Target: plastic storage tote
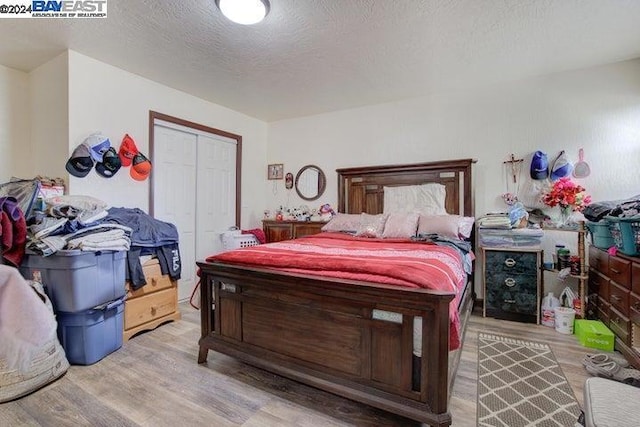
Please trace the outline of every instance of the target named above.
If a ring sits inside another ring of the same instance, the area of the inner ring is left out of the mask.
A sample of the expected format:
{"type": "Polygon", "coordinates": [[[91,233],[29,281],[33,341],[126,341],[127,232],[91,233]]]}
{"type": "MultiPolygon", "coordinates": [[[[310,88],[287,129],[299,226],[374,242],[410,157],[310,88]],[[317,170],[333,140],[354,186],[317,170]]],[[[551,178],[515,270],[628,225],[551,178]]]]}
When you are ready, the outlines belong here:
{"type": "Polygon", "coordinates": [[[75,313],[57,312],[58,330],[58,337],[65,351],[69,363],[77,365],[89,365],[95,363],[121,347],[123,342],[123,319],[124,301],[120,299],[106,304],[102,307],[75,313]]]}
{"type": "Polygon", "coordinates": [[[598,248],[606,250],[613,246],[615,246],[615,242],[610,230],[608,222],[605,220],[598,222],[592,222],[590,221],[585,224],[590,233],[592,238],[592,244],[598,248]]]}
{"type": "Polygon", "coordinates": [[[125,296],[125,269],[126,251],[114,251],[92,252],[76,250],[61,250],[48,257],[43,257],[39,255],[26,255],[23,260],[20,269],[21,274],[27,279],[39,281],[45,286],[47,293],[53,304],[55,311],[74,312],[82,311],[125,296]]]}
{"type": "Polygon", "coordinates": [[[626,255],[633,256],[640,255],[640,216],[621,218],[610,216],[606,216],[610,231],[616,246],[620,252],[626,255]]]}

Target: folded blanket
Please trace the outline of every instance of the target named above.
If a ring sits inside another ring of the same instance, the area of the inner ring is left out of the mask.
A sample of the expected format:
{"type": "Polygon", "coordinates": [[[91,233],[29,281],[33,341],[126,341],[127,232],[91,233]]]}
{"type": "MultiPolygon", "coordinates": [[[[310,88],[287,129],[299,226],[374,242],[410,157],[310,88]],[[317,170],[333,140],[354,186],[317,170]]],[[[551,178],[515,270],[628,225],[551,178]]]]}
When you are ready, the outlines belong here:
{"type": "Polygon", "coordinates": [[[10,369],[28,370],[35,354],[41,347],[52,339],[56,333],[56,322],[53,314],[31,288],[16,268],[0,264],[0,358],[5,359],[10,369]]]}

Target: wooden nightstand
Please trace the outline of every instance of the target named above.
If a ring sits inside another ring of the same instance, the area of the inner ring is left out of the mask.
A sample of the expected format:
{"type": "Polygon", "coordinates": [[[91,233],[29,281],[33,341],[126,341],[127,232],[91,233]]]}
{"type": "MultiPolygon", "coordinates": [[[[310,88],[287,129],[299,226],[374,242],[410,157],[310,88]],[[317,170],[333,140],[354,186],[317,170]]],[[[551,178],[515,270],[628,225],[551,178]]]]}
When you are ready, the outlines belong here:
{"type": "Polygon", "coordinates": [[[542,283],[542,249],[536,248],[488,248],[482,247],[484,278],[483,276],[484,299],[483,316],[529,323],[539,323],[540,303],[542,283]]]}
{"type": "Polygon", "coordinates": [[[276,242],[284,240],[294,239],[308,235],[316,234],[321,232],[321,229],[327,222],[315,221],[285,221],[263,220],[263,230],[266,236],[267,243],[276,242]]]}

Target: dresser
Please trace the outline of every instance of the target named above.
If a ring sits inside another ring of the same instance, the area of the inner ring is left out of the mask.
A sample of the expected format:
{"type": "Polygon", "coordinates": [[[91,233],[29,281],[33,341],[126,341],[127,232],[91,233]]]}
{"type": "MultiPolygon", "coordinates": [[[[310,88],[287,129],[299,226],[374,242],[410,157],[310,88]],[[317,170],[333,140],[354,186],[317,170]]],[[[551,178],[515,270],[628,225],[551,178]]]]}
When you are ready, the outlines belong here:
{"type": "Polygon", "coordinates": [[[542,250],[538,248],[494,248],[482,247],[483,270],[484,274],[483,281],[484,301],[483,316],[529,323],[540,323],[539,312],[542,284],[542,250]]]}
{"type": "Polygon", "coordinates": [[[589,250],[589,266],[590,272],[588,282],[589,300],[591,305],[595,301],[596,309],[598,318],[610,328],[616,336],[616,348],[622,352],[635,366],[640,366],[640,258],[621,255],[609,255],[607,251],[590,245],[589,250]]]}
{"type": "Polygon", "coordinates": [[[132,336],[141,331],[153,329],[166,322],[181,319],[178,309],[177,282],[162,274],[158,260],[154,258],[144,263],[142,267],[147,284],[136,290],[132,290],[128,281],[126,285],[126,296],[124,312],[124,330],[123,337],[125,341],[129,340],[132,336]]]}
{"type": "Polygon", "coordinates": [[[263,220],[263,230],[265,234],[267,243],[275,242],[292,239],[314,234],[320,233],[322,227],[327,223],[320,221],[285,221],[263,220]]]}

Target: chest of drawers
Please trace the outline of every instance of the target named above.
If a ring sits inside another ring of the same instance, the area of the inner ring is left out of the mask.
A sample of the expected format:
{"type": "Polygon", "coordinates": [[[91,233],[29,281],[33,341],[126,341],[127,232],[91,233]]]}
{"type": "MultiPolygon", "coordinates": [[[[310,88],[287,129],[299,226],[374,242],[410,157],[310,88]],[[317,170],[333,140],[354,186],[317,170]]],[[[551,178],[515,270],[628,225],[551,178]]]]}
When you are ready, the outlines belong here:
{"type": "Polygon", "coordinates": [[[539,310],[542,281],[541,269],[542,259],[542,250],[536,249],[486,248],[482,248],[484,278],[483,276],[484,300],[483,315],[500,319],[519,321],[529,323],[539,323],[539,310]]]}
{"type": "Polygon", "coordinates": [[[327,222],[309,221],[285,221],[263,220],[263,230],[265,233],[267,243],[276,242],[284,240],[294,239],[308,235],[316,234],[321,232],[321,229],[327,222]]]}
{"type": "Polygon", "coordinates": [[[178,310],[177,283],[167,275],[162,275],[158,259],[153,259],[143,264],[143,270],[147,284],[136,290],[131,289],[128,282],[126,286],[127,294],[125,302],[124,317],[124,332],[123,337],[125,341],[137,333],[146,330],[151,330],[164,323],[173,320],[178,320],[181,316],[178,310]]]}

